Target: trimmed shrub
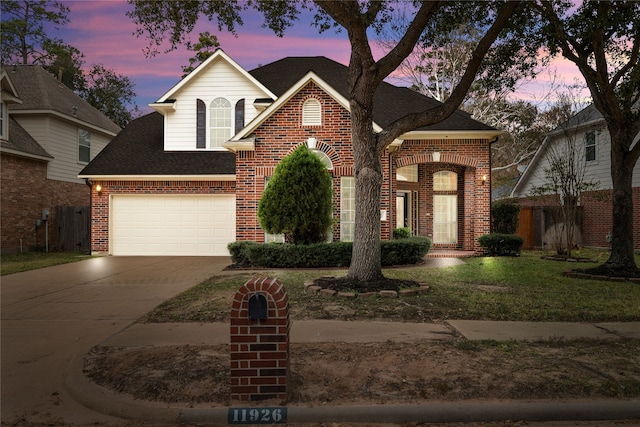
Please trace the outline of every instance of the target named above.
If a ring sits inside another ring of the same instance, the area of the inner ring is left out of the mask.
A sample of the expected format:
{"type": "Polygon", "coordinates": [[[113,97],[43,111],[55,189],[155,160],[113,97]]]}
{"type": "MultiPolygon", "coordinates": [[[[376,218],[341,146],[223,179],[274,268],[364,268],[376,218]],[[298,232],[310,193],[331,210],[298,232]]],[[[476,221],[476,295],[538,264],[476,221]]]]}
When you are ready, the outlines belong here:
{"type": "Polygon", "coordinates": [[[262,228],[270,234],[284,234],[286,242],[298,244],[311,244],[325,241],[333,223],[332,179],[330,174],[320,159],[303,144],[281,161],[276,168],[263,193],[258,208],[258,219],[262,228]]]}
{"type": "Polygon", "coordinates": [[[521,248],[524,242],[522,237],[509,234],[493,233],[483,235],[478,238],[478,241],[481,246],[487,249],[488,255],[493,256],[520,256],[521,248]]]}
{"type": "Polygon", "coordinates": [[[493,223],[493,229],[494,233],[503,234],[513,234],[517,232],[519,219],[519,215],[521,208],[519,204],[512,199],[508,199],[503,201],[499,201],[492,204],[491,208],[491,212],[493,223]]]}
{"type": "Polygon", "coordinates": [[[424,258],[430,249],[432,244],[431,240],[425,237],[419,237],[415,236],[401,239],[381,241],[381,265],[386,266],[397,265],[416,264],[424,258]]]}
{"type": "MultiPolygon", "coordinates": [[[[277,243],[264,244],[247,241],[229,243],[228,248],[234,263],[243,267],[288,268],[312,268],[345,267],[350,266],[352,253],[352,242],[342,242],[322,243],[307,245],[297,245],[277,243]]],[[[381,262],[383,266],[414,264],[422,260],[431,248],[431,240],[423,237],[411,237],[409,238],[381,242],[381,262]]]]}
{"type": "Polygon", "coordinates": [[[261,244],[251,241],[238,241],[229,243],[227,247],[230,253],[233,263],[239,266],[250,266],[251,264],[249,258],[248,249],[250,246],[261,245],[261,244]]]}
{"type": "Polygon", "coordinates": [[[401,228],[397,228],[393,230],[393,239],[402,239],[411,237],[410,229],[407,227],[403,227],[401,228]]]}
{"type": "Polygon", "coordinates": [[[308,245],[279,244],[275,243],[260,245],[251,245],[247,251],[248,257],[252,266],[266,267],[271,268],[311,268],[334,267],[341,267],[350,265],[351,260],[352,242],[335,242],[333,243],[323,243],[308,245]]]}

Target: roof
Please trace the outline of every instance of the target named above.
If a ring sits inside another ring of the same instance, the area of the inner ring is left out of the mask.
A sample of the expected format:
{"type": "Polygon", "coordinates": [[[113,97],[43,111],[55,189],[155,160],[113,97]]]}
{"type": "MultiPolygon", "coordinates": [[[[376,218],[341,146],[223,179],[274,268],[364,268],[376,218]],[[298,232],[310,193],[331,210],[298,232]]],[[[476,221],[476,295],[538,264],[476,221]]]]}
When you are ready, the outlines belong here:
{"type": "Polygon", "coordinates": [[[168,175],[235,175],[235,153],[223,151],[164,151],[164,118],[160,113],[154,112],[131,121],[81,172],[80,177],[86,177],[108,175],[131,176],[168,175]]]}
{"type": "Polygon", "coordinates": [[[16,65],[3,68],[14,86],[22,102],[21,104],[15,104],[8,106],[11,113],[34,111],[52,111],[71,119],[80,121],[115,135],[121,130],[119,126],[106,117],[103,113],[91,105],[41,67],[36,65],[16,65]]]}
{"type": "Polygon", "coordinates": [[[9,140],[0,140],[0,149],[4,152],[11,152],[15,154],[31,157],[43,158],[43,160],[54,158],[34,139],[17,121],[10,117],[9,120],[9,140]]]}
{"type": "MultiPolygon", "coordinates": [[[[314,57],[288,57],[255,69],[248,72],[272,92],[279,97],[306,75],[311,70],[332,87],[346,99],[350,99],[347,80],[348,74],[348,67],[323,56],[314,57]]],[[[373,119],[378,125],[385,127],[400,118],[408,114],[421,112],[440,105],[440,102],[407,88],[398,87],[382,81],[374,95],[374,102],[373,119]]],[[[421,130],[496,130],[494,128],[471,118],[470,114],[463,111],[458,110],[445,120],[436,124],[421,128],[421,130]]]]}
{"type": "MultiPolygon", "coordinates": [[[[235,154],[227,151],[180,151],[164,152],[164,125],[163,116],[156,112],[135,120],[128,124],[96,157],[80,174],[80,178],[110,176],[134,176],[175,175],[185,176],[198,175],[235,175],[235,154]]],[[[348,67],[324,57],[288,57],[249,72],[250,76],[279,98],[280,98],[306,78],[318,77],[340,96],[349,100],[347,82],[348,67]]],[[[374,97],[374,120],[378,125],[384,126],[409,113],[420,112],[440,104],[439,102],[406,88],[401,88],[382,82],[374,97]]],[[[472,119],[468,113],[459,110],[444,121],[421,129],[439,131],[496,131],[492,127],[472,119]]],[[[158,100],[164,102],[177,91],[175,87],[158,100]]],[[[193,73],[199,72],[207,67],[198,67],[193,73]]],[[[227,57],[220,53],[218,59],[227,57]]]]}

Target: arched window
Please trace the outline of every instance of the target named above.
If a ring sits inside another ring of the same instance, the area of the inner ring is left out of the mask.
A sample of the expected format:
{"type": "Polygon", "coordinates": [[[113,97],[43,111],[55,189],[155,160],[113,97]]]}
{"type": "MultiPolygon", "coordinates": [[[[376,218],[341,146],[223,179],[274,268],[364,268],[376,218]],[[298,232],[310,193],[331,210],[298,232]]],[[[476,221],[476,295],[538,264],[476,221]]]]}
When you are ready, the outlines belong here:
{"type": "Polygon", "coordinates": [[[440,171],[433,174],[433,191],[457,191],[457,173],[450,171],[440,171]]]}
{"type": "Polygon", "coordinates": [[[228,141],[231,136],[232,116],[231,105],[229,101],[223,98],[215,98],[210,105],[210,147],[220,147],[224,142],[228,141]]]}
{"type": "Polygon", "coordinates": [[[302,126],[318,126],[322,124],[321,104],[318,100],[314,98],[310,98],[304,102],[302,109],[302,126]]]}
{"type": "Polygon", "coordinates": [[[328,170],[332,170],[333,169],[333,165],[331,160],[327,154],[322,151],[314,149],[315,150],[311,150],[313,154],[314,154],[318,157],[328,170]]]}

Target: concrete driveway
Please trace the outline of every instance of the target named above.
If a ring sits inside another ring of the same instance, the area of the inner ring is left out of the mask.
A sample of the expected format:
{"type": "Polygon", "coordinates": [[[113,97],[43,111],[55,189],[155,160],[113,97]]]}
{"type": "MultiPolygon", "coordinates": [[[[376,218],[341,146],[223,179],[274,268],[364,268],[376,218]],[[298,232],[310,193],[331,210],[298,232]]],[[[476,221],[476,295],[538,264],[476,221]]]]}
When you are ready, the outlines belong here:
{"type": "Polygon", "coordinates": [[[87,353],[91,348],[113,336],[165,300],[218,273],[231,262],[229,257],[100,257],[73,263],[1,277],[1,419],[3,423],[45,423],[51,425],[87,424],[117,422],[118,420],[89,410],[73,400],[64,388],[64,370],[75,355],[87,353]]]}

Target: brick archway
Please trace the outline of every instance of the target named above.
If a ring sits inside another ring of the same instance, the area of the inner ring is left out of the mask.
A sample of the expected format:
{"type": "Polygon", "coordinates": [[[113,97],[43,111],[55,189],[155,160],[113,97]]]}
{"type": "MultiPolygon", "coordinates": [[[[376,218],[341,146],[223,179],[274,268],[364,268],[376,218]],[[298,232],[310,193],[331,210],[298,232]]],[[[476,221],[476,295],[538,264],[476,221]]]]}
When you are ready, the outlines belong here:
{"type": "Polygon", "coordinates": [[[460,165],[475,168],[477,168],[479,164],[479,159],[474,157],[465,156],[460,154],[444,152],[440,156],[439,160],[436,161],[433,157],[432,153],[422,153],[396,158],[394,160],[395,166],[400,167],[409,166],[414,164],[429,163],[446,163],[460,165]]]}

